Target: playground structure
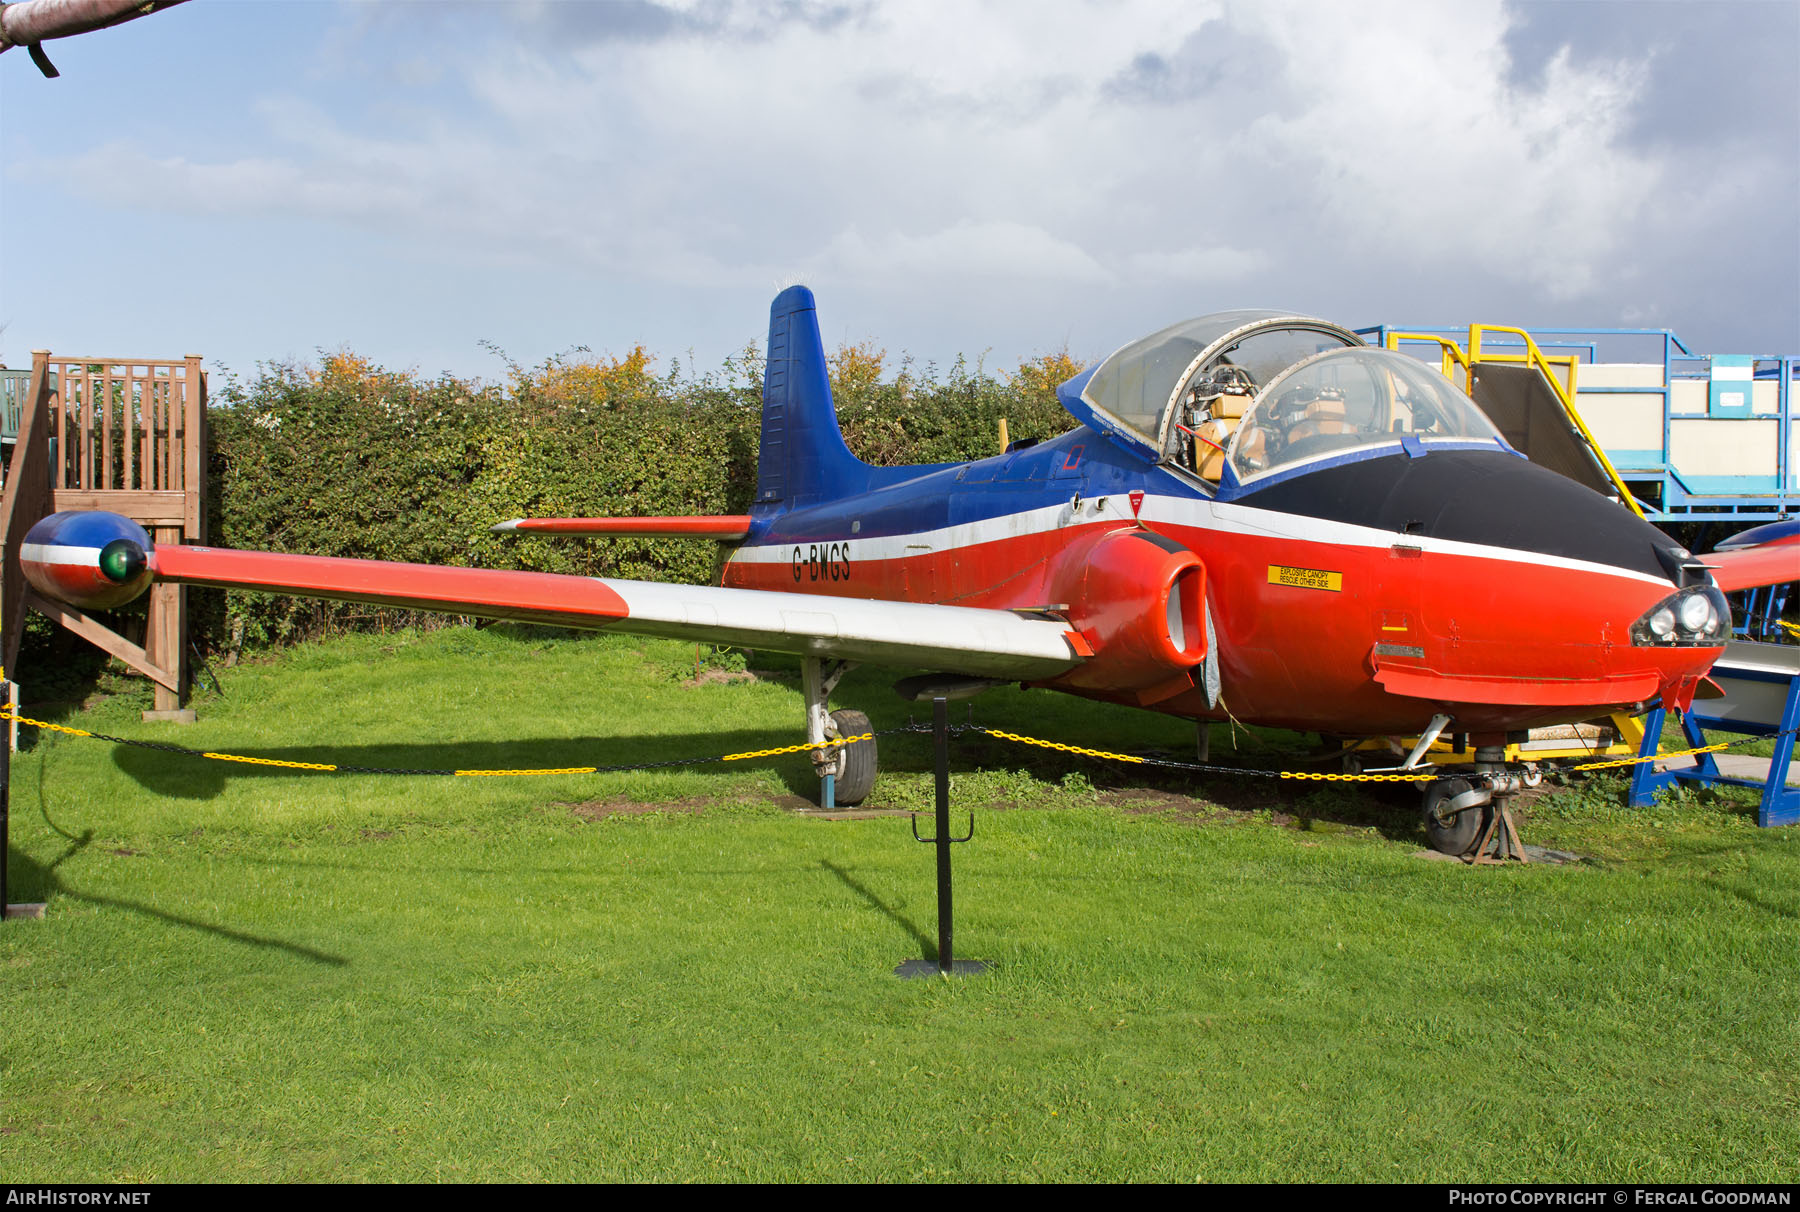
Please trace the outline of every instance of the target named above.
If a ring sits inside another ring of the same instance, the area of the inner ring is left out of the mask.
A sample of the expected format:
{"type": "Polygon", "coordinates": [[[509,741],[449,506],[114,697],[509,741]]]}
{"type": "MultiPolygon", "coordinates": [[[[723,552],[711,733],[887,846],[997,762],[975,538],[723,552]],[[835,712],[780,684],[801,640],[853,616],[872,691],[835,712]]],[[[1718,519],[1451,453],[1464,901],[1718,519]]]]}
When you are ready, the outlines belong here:
{"type": "Polygon", "coordinates": [[[0,618],[5,666],[16,663],[26,609],[35,610],[113,655],[155,683],[155,707],[145,718],[192,718],[185,706],[189,682],[186,588],[160,585],[151,590],[141,644],[75,608],[43,598],[28,588],[17,563],[25,534],[34,522],[54,511],[104,509],[130,518],[147,528],[158,543],[205,542],[206,379],[197,354],[178,359],[117,358],[55,355],[38,349],[29,372],[0,371],[0,441],[7,447],[6,476],[0,508],[0,540],[4,541],[4,569],[0,573],[0,618]]]}

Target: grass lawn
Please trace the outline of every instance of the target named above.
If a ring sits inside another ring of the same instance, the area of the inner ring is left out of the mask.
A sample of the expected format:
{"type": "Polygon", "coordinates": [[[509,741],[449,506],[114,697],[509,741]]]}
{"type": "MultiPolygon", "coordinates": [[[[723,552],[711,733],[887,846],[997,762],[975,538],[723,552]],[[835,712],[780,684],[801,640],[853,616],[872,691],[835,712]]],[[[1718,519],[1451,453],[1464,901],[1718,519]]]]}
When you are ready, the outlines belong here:
{"type": "MultiPolygon", "coordinates": [[[[1644,811],[1621,808],[1618,778],[1581,783],[1532,804],[1526,838],[1593,856],[1584,864],[1487,870],[1421,860],[1413,791],[1221,778],[1200,782],[969,738],[956,749],[955,808],[976,812],[976,840],[956,849],[957,954],[995,962],[979,979],[896,981],[892,968],[935,949],[934,860],[899,817],[829,822],[790,810],[817,787],[804,756],[613,775],[501,779],[304,775],[44,734],[12,763],[12,899],[49,901],[48,918],[0,928],[0,1177],[7,1181],[610,1180],[1181,1180],[1796,1181],[1800,1168],[1800,830],[1756,830],[1751,795],[1685,793],[1644,811]]],[[[339,639],[227,671],[193,727],[141,724],[136,684],[60,720],[97,731],[287,760],[407,767],[551,767],[663,760],[796,743],[802,737],[797,675],[692,686],[692,645],[499,628],[339,639]]],[[[1191,725],[1047,694],[1004,690],[974,700],[978,723],[1097,747],[1191,753],[1191,725]]],[[[884,739],[874,806],[930,807],[929,744],[911,736],[884,739]]],[[[835,696],[890,728],[918,710],[888,692],[892,674],[860,669],[835,696]]],[[[1302,738],[1218,729],[1213,759],[1292,766],[1302,738]]]]}

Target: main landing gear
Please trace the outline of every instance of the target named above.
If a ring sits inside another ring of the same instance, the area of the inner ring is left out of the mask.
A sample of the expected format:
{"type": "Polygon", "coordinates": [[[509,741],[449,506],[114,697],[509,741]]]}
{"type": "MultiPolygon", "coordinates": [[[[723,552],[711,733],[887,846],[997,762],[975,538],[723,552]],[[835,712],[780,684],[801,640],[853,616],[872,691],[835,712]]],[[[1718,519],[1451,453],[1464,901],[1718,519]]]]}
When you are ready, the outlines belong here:
{"type": "MultiPolygon", "coordinates": [[[[843,675],[853,667],[853,663],[808,657],[802,660],[802,678],[807,720],[807,742],[813,744],[866,734],[874,731],[866,714],[847,709],[829,710],[828,697],[843,675]]],[[[810,756],[822,781],[820,803],[823,808],[858,806],[872,791],[877,773],[877,747],[874,737],[846,745],[812,750],[810,756]]]]}
{"type": "Polygon", "coordinates": [[[1472,861],[1482,862],[1497,844],[1496,858],[1523,857],[1523,849],[1507,808],[1508,801],[1521,790],[1541,784],[1542,775],[1535,765],[1506,764],[1503,747],[1489,746],[1476,749],[1471,776],[1437,780],[1425,786],[1422,814],[1428,842],[1437,852],[1460,857],[1472,856],[1472,861]]]}

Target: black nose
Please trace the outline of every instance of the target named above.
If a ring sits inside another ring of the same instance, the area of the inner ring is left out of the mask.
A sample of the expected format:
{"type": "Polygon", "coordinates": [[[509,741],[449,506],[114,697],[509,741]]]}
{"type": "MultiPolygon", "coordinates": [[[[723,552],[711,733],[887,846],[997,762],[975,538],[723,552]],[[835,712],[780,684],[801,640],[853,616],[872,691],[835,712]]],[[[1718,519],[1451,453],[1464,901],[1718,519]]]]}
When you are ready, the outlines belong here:
{"type": "Polygon", "coordinates": [[[1325,467],[1244,495],[1244,504],[1409,534],[1486,545],[1613,566],[1680,583],[1680,567],[1689,559],[1674,541],[1617,502],[1559,474],[1500,450],[1429,450],[1421,458],[1400,454],[1325,467]]]}

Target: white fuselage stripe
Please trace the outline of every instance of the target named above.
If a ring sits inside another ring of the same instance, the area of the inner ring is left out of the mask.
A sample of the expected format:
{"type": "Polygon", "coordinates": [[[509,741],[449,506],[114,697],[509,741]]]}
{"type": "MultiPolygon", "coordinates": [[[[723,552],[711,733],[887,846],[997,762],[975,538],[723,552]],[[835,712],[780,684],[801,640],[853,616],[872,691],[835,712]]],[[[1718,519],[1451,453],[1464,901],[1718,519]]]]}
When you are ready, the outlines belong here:
{"type": "MultiPolygon", "coordinates": [[[[1206,500],[1171,496],[1146,496],[1140,512],[1142,521],[1229,533],[1366,548],[1386,548],[1401,542],[1427,552],[1610,575],[1662,587],[1667,580],[1612,565],[1479,543],[1412,535],[1332,520],[1206,500]]],[[[840,535],[822,542],[851,542],[858,560],[902,559],[1057,530],[1066,526],[1110,522],[1127,525],[1133,520],[1127,496],[1121,494],[1084,500],[1078,514],[1071,501],[913,534],[878,536],[840,535]]],[[[807,547],[811,540],[739,547],[731,561],[749,564],[781,564],[791,562],[795,546],[807,547]]]]}
{"type": "Polygon", "coordinates": [[[81,547],[58,544],[46,544],[26,543],[20,546],[20,557],[22,561],[45,565],[59,565],[97,567],[101,549],[97,547],[81,547]]]}

